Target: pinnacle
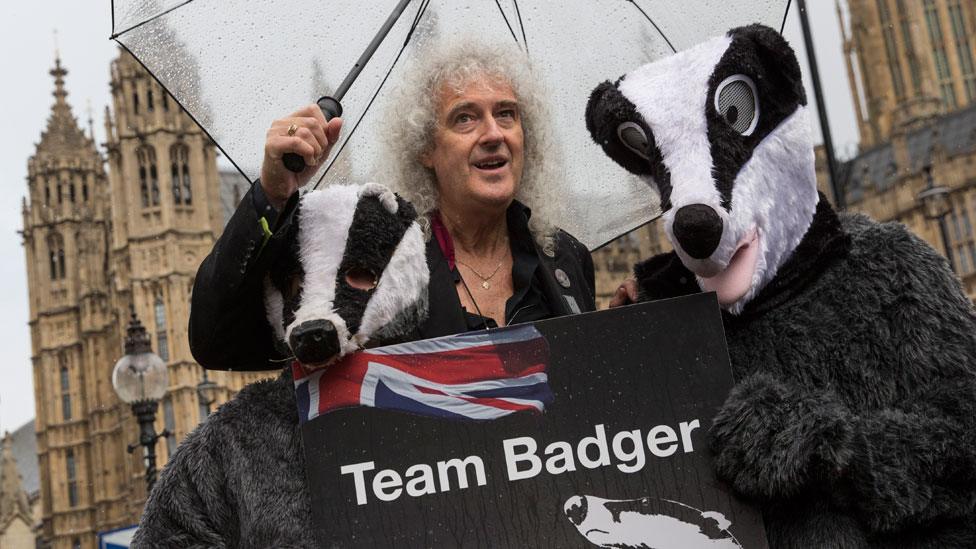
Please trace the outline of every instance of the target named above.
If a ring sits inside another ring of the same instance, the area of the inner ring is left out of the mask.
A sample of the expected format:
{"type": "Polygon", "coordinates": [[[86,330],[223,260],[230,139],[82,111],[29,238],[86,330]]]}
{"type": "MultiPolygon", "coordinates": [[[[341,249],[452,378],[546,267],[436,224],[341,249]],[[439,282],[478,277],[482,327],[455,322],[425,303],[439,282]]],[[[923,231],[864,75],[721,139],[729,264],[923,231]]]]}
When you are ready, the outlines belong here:
{"type": "Polygon", "coordinates": [[[55,99],[47,124],[37,148],[39,153],[44,152],[54,155],[75,157],[79,155],[89,155],[94,149],[94,144],[91,139],[87,137],[72,114],[71,107],[66,100],[68,93],[65,88],[64,76],[69,72],[62,66],[60,56],[56,54],[55,65],[49,72],[54,79],[55,87],[53,94],[55,99]]]}
{"type": "Polygon", "coordinates": [[[8,431],[4,436],[0,456],[0,522],[12,515],[20,513],[26,516],[30,517],[30,508],[27,500],[27,496],[22,487],[21,478],[12,451],[12,437],[8,431]]]}
{"type": "Polygon", "coordinates": [[[55,67],[48,72],[55,78],[55,90],[53,94],[58,103],[64,103],[67,95],[67,92],[64,87],[64,76],[67,76],[68,71],[62,67],[61,63],[60,56],[56,54],[55,63],[55,67]]]}

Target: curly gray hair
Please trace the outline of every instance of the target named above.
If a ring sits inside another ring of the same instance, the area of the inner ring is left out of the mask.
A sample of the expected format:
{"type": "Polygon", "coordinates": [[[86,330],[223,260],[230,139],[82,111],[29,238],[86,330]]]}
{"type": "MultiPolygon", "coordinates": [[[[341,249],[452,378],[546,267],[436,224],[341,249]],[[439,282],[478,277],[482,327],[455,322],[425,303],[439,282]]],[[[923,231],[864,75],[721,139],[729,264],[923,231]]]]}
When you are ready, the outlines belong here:
{"type": "Polygon", "coordinates": [[[460,93],[472,82],[484,78],[489,84],[502,83],[510,85],[518,101],[524,137],[524,167],[515,198],[533,210],[529,228],[534,238],[547,255],[553,253],[555,227],[551,224],[549,212],[551,200],[545,196],[545,182],[555,180],[556,160],[548,124],[549,118],[542,89],[532,74],[526,57],[518,50],[492,47],[476,43],[463,43],[431,55],[406,71],[408,75],[389,105],[389,130],[385,135],[379,180],[386,182],[416,207],[428,236],[427,215],[437,208],[439,199],[434,171],[422,165],[420,156],[432,148],[437,123],[438,95],[436,91],[446,85],[460,93]]]}

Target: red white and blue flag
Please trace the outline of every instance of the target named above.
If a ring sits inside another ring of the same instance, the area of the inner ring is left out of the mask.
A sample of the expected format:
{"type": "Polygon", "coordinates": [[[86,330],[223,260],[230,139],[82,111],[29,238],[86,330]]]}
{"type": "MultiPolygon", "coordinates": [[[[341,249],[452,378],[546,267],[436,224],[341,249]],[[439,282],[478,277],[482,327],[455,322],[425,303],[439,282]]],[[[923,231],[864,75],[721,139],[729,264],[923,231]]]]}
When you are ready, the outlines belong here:
{"type": "Polygon", "coordinates": [[[328,368],[309,371],[296,362],[292,366],[300,422],[304,423],[328,412],[347,407],[366,406],[407,412],[427,416],[458,419],[492,420],[520,411],[542,412],[553,399],[546,372],[550,349],[543,335],[531,325],[474,332],[366,350],[349,355],[328,368]]]}

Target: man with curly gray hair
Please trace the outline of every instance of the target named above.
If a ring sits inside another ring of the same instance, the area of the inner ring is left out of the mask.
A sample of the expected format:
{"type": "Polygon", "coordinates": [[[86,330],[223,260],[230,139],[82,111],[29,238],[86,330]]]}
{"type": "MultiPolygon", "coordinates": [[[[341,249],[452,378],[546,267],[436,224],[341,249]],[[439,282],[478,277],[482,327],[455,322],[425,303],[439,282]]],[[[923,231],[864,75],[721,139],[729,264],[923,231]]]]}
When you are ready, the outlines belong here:
{"type": "Polygon", "coordinates": [[[432,269],[431,296],[441,295],[444,316],[457,318],[458,306],[464,311],[464,324],[447,325],[434,309],[426,336],[533,320],[594,309],[593,265],[588,252],[576,239],[552,226],[548,213],[563,198],[546,192],[546,186],[558,177],[550,136],[544,96],[522,52],[466,43],[433,55],[417,64],[398,91],[387,114],[386,152],[377,171],[379,180],[390,184],[416,207],[433,237],[427,253],[432,269]]]}
{"type": "MultiPolygon", "coordinates": [[[[550,223],[548,212],[564,198],[547,193],[547,186],[558,178],[543,95],[522,52],[466,43],[426,57],[409,70],[386,114],[385,153],[376,160],[375,179],[395,189],[415,206],[428,236],[426,252],[431,274],[429,315],[418,333],[425,338],[594,310],[594,265],[586,247],[550,223]]],[[[227,295],[241,288],[256,287],[266,273],[260,268],[243,270],[233,260],[222,266],[221,259],[247,256],[248,249],[236,250],[231,234],[248,234],[262,222],[275,234],[281,233],[293,215],[299,188],[309,181],[338,138],[343,123],[338,117],[327,122],[316,105],[310,105],[272,123],[268,131],[260,180],[254,186],[197,276],[191,309],[190,346],[199,363],[210,369],[263,370],[277,367],[280,358],[268,329],[260,319],[242,323],[239,304],[252,302],[255,317],[264,307],[260,291],[253,295],[227,295]],[[304,156],[307,168],[298,174],[285,169],[280,159],[289,152],[304,156]]],[[[276,237],[259,254],[274,256],[276,237]]],[[[266,267],[276,259],[265,257],[252,263],[266,267]]]]}

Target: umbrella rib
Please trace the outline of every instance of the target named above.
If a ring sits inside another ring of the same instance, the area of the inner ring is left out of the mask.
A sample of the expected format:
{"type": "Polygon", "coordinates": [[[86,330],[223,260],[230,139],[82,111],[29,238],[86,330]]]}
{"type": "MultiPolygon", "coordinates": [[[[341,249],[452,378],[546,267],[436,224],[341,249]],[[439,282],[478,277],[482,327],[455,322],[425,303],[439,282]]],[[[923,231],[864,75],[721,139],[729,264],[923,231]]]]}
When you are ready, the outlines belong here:
{"type": "Polygon", "coordinates": [[[419,7],[417,15],[404,43],[391,65],[383,79],[380,83],[369,102],[364,109],[362,114],[348,134],[345,140],[313,187],[313,190],[317,189],[331,169],[342,153],[346,146],[350,141],[376,99],[404,52],[414,31],[417,27],[431,0],[425,0],[419,7]]]}
{"type": "MultiPolygon", "coordinates": [[[[185,0],[181,3],[171,7],[145,20],[119,32],[113,34],[108,38],[115,39],[126,33],[142,26],[168,14],[173,11],[182,7],[194,1],[195,0],[185,0]]],[[[114,30],[114,0],[113,1],[113,32],[114,30]]]]}
{"type": "Polygon", "coordinates": [[[672,50],[672,52],[676,53],[676,48],[672,44],[668,38],[648,14],[633,0],[628,0],[634,7],[638,9],[651,25],[655,28],[665,41],[672,50]]]}
{"type": "Polygon", "coordinates": [[[428,6],[431,0],[424,0],[421,4],[415,17],[405,38],[403,46],[405,47],[409,42],[413,35],[416,29],[419,25],[420,21],[428,6]]]}
{"type": "Polygon", "coordinates": [[[495,0],[496,5],[512,36],[517,45],[519,41],[512,27],[505,14],[503,9],[500,4],[500,0],[495,0]]]}
{"type": "Polygon", "coordinates": [[[521,31],[523,39],[523,43],[525,50],[527,56],[529,52],[525,30],[518,5],[518,0],[512,0],[515,7],[516,13],[521,31]]]}
{"type": "Polygon", "coordinates": [[[785,28],[785,26],[791,5],[792,0],[788,0],[786,8],[784,12],[783,20],[781,24],[780,34],[782,35],[785,28]]]}

